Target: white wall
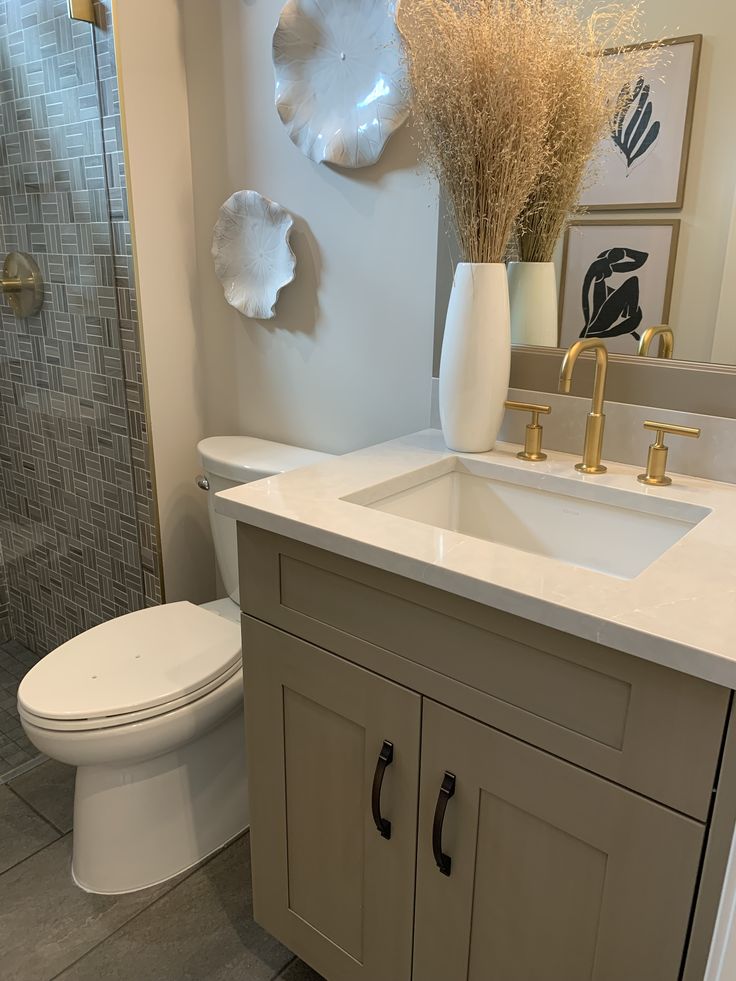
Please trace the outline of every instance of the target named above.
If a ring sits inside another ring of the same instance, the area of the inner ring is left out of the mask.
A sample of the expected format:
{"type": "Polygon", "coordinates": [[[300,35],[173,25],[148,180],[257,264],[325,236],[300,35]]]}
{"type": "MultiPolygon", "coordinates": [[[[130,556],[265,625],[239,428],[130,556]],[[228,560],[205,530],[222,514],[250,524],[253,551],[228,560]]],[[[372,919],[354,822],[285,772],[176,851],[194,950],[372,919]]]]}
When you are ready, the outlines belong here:
{"type": "Polygon", "coordinates": [[[186,50],[199,280],[200,324],[206,385],[206,422],[211,433],[243,432],[332,452],[342,452],[427,426],[429,417],[437,230],[437,193],[419,173],[406,127],[392,138],[378,166],[348,173],[310,162],[291,142],[275,111],[271,41],[283,0],[180,0],[186,50]],[[235,190],[252,188],[286,206],[297,219],[292,244],[298,260],[297,281],[283,291],[274,321],[250,322],[226,304],[209,255],[212,230],[220,204],[235,190]]]}
{"type": "Polygon", "coordinates": [[[713,346],[713,363],[736,365],[736,195],[735,193],[731,217],[730,234],[724,262],[724,274],[713,346]]]}
{"type": "Polygon", "coordinates": [[[113,5],[123,113],[126,136],[129,195],[135,234],[140,311],[161,537],[165,593],[167,601],[187,599],[200,603],[215,596],[215,565],[208,520],[206,496],[193,483],[199,466],[195,446],[206,431],[207,394],[201,354],[205,341],[199,312],[187,95],[177,0],[118,0],[113,5]]]}

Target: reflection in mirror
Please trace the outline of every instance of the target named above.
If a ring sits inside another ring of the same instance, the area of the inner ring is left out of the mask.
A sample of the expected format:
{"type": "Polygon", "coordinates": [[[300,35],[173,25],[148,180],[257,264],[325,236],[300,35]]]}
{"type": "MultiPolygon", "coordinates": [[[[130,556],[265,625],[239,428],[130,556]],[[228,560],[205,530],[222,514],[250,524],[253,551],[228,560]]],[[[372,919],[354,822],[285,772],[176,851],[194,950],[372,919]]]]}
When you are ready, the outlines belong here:
{"type": "MultiPolygon", "coordinates": [[[[584,208],[559,241],[554,258],[559,314],[557,332],[535,321],[514,294],[515,269],[510,267],[512,302],[512,340],[516,344],[567,348],[580,338],[602,338],[613,355],[672,358],[697,363],[736,365],[736,129],[726,121],[733,118],[732,94],[736,89],[736,67],[731,42],[736,22],[733,5],[719,0],[647,0],[644,10],[648,40],[662,44],[660,61],[631,84],[605,137],[581,203],[584,208]]],[[[448,299],[459,251],[450,231],[446,203],[441,200],[438,260],[435,361],[437,368],[448,299]]]]}

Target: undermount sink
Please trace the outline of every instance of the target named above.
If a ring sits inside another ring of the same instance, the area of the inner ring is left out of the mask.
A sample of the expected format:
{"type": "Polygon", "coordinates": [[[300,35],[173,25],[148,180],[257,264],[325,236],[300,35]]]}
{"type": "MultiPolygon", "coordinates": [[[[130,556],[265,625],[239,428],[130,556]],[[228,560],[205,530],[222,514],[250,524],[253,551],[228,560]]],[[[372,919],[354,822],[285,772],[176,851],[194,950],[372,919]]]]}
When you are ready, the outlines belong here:
{"type": "Polygon", "coordinates": [[[624,579],[634,579],[711,513],[708,508],[581,481],[534,471],[522,471],[500,464],[451,458],[348,496],[343,500],[411,520],[624,579]]]}

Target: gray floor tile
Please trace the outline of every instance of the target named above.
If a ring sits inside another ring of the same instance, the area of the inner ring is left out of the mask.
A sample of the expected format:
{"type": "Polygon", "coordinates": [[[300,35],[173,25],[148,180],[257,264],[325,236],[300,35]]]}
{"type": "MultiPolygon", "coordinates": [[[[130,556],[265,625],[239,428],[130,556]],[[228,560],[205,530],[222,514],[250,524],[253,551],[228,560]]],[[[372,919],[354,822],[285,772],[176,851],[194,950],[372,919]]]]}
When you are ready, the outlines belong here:
{"type": "Polygon", "coordinates": [[[4,786],[0,786],[0,873],[4,872],[59,837],[58,833],[10,790],[4,786]]]}
{"type": "Polygon", "coordinates": [[[76,770],[70,766],[50,760],[14,779],[11,784],[14,791],[63,833],[70,831],[72,827],[73,817],[74,782],[76,770]]]}
{"type": "Polygon", "coordinates": [[[17,691],[20,680],[30,668],[25,658],[33,655],[20,645],[10,643],[0,646],[0,779],[6,780],[11,771],[40,755],[27,738],[21,726],[17,706],[17,691]]]}
{"type": "Polygon", "coordinates": [[[80,960],[61,975],[59,981],[125,981],[150,979],[164,981],[271,981],[294,955],[254,923],[252,913],[248,835],[244,836],[184,881],[174,890],[80,960]]]}
{"type": "MultiPolygon", "coordinates": [[[[170,886],[162,886],[125,896],[103,897],[86,894],[75,886],[70,876],[71,838],[69,834],[0,876],[0,948],[2,952],[1,970],[3,981],[48,981],[166,892],[170,886]]],[[[127,979],[135,978],[136,974],[128,974],[127,979]]]]}
{"type": "Polygon", "coordinates": [[[324,979],[300,960],[296,958],[278,977],[284,981],[324,981],[324,979]]]}

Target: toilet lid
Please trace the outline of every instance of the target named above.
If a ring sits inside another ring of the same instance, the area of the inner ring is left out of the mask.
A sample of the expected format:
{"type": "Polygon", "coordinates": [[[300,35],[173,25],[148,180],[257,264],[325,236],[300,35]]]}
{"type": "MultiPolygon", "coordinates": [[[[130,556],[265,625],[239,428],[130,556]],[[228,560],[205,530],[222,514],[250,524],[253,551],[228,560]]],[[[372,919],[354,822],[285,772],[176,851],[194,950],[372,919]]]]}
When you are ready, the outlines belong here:
{"type": "Polygon", "coordinates": [[[231,676],[241,657],[241,637],[239,624],[187,602],[178,602],[138,611],[94,627],[56,649],[35,665],[22,681],[18,691],[20,708],[37,717],[60,720],[98,719],[126,715],[177,701],[212,684],[218,678],[231,676]]]}

